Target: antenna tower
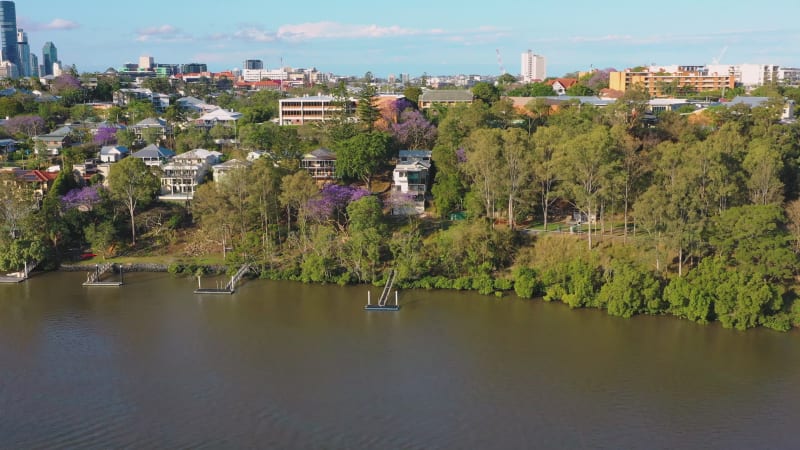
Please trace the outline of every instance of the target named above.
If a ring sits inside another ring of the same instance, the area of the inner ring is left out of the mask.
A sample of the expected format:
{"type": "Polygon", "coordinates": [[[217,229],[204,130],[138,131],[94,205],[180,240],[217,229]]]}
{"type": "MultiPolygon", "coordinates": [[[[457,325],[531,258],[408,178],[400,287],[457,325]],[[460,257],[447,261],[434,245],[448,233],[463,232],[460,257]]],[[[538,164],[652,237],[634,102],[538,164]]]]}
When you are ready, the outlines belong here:
{"type": "Polygon", "coordinates": [[[500,74],[502,75],[506,74],[506,72],[504,68],[501,54],[499,49],[496,49],[497,60],[498,66],[499,64],[500,74]]]}

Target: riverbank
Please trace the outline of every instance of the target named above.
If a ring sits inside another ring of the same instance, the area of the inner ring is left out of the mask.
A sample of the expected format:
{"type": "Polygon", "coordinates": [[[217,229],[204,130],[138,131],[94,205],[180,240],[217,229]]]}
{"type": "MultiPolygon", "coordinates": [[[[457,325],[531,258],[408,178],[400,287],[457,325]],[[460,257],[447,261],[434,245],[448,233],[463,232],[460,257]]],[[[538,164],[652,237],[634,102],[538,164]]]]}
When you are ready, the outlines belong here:
{"type": "MultiPolygon", "coordinates": [[[[449,278],[441,275],[424,275],[414,278],[400,271],[395,287],[401,289],[472,291],[499,298],[514,295],[523,299],[540,298],[547,302],[554,301],[563,303],[574,309],[590,308],[603,310],[612,316],[627,318],[637,315],[669,315],[703,324],[719,322],[726,328],[746,329],[757,327],[764,327],[779,331],[788,331],[800,325],[800,302],[796,301],[794,291],[789,290],[779,295],[786,300],[783,304],[771,304],[757,311],[746,307],[755,294],[736,290],[732,299],[722,297],[713,290],[699,303],[691,300],[685,292],[686,287],[699,281],[690,277],[662,278],[632,266],[612,265],[605,268],[595,261],[587,261],[580,258],[569,258],[562,262],[540,270],[521,265],[507,271],[449,278]]],[[[167,272],[175,276],[222,275],[236,267],[187,261],[167,263],[147,262],[133,262],[129,261],[116,263],[125,272],[167,272]]],[[[253,277],[270,280],[300,282],[308,284],[366,285],[348,277],[313,280],[306,279],[299,269],[253,271],[253,277]]],[[[93,260],[61,265],[61,271],[93,271],[97,265],[93,260]]],[[[378,273],[372,284],[381,287],[385,282],[385,269],[378,273]]]]}

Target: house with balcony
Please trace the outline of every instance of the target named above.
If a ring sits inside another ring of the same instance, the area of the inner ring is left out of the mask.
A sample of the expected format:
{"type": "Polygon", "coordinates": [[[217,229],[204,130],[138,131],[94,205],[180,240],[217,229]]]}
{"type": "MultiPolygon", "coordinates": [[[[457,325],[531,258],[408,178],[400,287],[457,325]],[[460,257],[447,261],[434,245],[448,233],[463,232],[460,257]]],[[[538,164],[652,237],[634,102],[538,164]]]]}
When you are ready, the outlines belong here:
{"type": "Polygon", "coordinates": [[[399,162],[395,167],[393,172],[392,203],[392,215],[411,215],[422,214],[425,209],[425,200],[428,186],[431,163],[431,151],[423,150],[406,150],[400,152],[399,162]]]}
{"type": "Polygon", "coordinates": [[[223,163],[217,164],[212,166],[212,173],[213,181],[217,183],[223,180],[233,172],[246,169],[252,166],[252,162],[247,160],[232,159],[223,163]]]}
{"type": "Polygon", "coordinates": [[[301,169],[305,170],[316,180],[331,180],[335,178],[336,154],[325,148],[320,148],[304,155],[300,163],[301,169]]]}
{"type": "Polygon", "coordinates": [[[209,129],[218,124],[234,127],[237,121],[242,117],[242,113],[230,110],[220,109],[216,109],[204,114],[195,120],[196,125],[204,128],[209,129]]]}
{"type": "Polygon", "coordinates": [[[218,164],[222,155],[220,152],[203,149],[195,149],[176,156],[162,167],[161,184],[161,199],[191,199],[198,186],[204,182],[208,173],[212,166],[218,164]]]}
{"type": "Polygon", "coordinates": [[[176,105],[182,109],[188,112],[193,113],[205,113],[213,111],[219,109],[218,106],[209,104],[195,97],[189,96],[180,98],[176,101],[176,105]]]}
{"type": "Polygon", "coordinates": [[[432,151],[428,150],[399,150],[399,162],[402,164],[406,164],[411,162],[416,161],[424,162],[430,164],[432,160],[432,151]]]}
{"type": "Polygon", "coordinates": [[[65,125],[47,134],[36,136],[33,139],[35,143],[35,151],[38,155],[40,144],[44,147],[45,154],[51,156],[58,156],[61,150],[74,144],[77,140],[75,139],[76,131],[72,126],[65,125]]]}
{"type": "Polygon", "coordinates": [[[131,154],[131,157],[142,159],[147,166],[158,167],[164,164],[175,156],[175,152],[166,148],[158,146],[154,144],[151,144],[131,154]]]}
{"type": "Polygon", "coordinates": [[[166,120],[159,118],[147,118],[129,127],[134,133],[138,141],[146,141],[145,137],[150,131],[145,130],[155,130],[152,132],[156,133],[159,139],[165,139],[172,134],[172,128],[166,120]]]}

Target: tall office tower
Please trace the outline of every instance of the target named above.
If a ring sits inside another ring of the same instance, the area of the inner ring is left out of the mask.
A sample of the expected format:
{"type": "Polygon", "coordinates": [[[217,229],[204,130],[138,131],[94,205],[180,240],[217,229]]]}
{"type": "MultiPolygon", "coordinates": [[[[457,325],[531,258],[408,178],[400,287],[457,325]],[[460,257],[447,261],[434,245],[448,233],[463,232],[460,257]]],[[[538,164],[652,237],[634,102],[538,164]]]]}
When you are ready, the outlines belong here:
{"type": "Polygon", "coordinates": [[[530,49],[526,52],[522,53],[521,60],[521,74],[524,82],[543,81],[546,77],[546,66],[545,57],[540,55],[534,54],[530,49]]]}
{"type": "Polygon", "coordinates": [[[19,71],[21,65],[20,64],[19,54],[17,46],[17,28],[15,8],[15,3],[12,1],[0,1],[0,52],[3,61],[8,61],[16,65],[19,71]]]}
{"type": "Polygon", "coordinates": [[[30,54],[30,76],[35,77],[40,77],[40,68],[38,58],[35,53],[31,53],[33,54],[30,54]]]}
{"type": "Polygon", "coordinates": [[[245,70],[262,70],[263,68],[263,62],[264,61],[255,59],[256,60],[250,59],[243,61],[243,67],[241,67],[245,70]]]}
{"type": "Polygon", "coordinates": [[[17,36],[17,44],[20,62],[19,72],[21,77],[29,77],[32,75],[31,68],[31,57],[27,34],[22,29],[18,29],[17,36]]]}
{"type": "Polygon", "coordinates": [[[42,50],[43,58],[42,64],[45,71],[40,75],[44,76],[49,75],[53,75],[53,64],[58,61],[57,50],[55,46],[52,42],[48,41],[44,45],[42,50]]]}

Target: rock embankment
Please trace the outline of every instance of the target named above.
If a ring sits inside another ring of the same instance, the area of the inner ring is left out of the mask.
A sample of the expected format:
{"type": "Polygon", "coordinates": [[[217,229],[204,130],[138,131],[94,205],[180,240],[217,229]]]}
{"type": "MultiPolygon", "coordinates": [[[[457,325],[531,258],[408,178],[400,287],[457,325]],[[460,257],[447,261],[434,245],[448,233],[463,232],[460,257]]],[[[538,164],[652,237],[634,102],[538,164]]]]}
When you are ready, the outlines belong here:
{"type": "MultiPolygon", "coordinates": [[[[115,272],[120,265],[124,272],[168,272],[168,265],[164,264],[150,263],[122,263],[124,264],[114,263],[115,272]]],[[[62,271],[91,271],[95,269],[96,264],[62,264],[58,269],[62,271]]]]}

